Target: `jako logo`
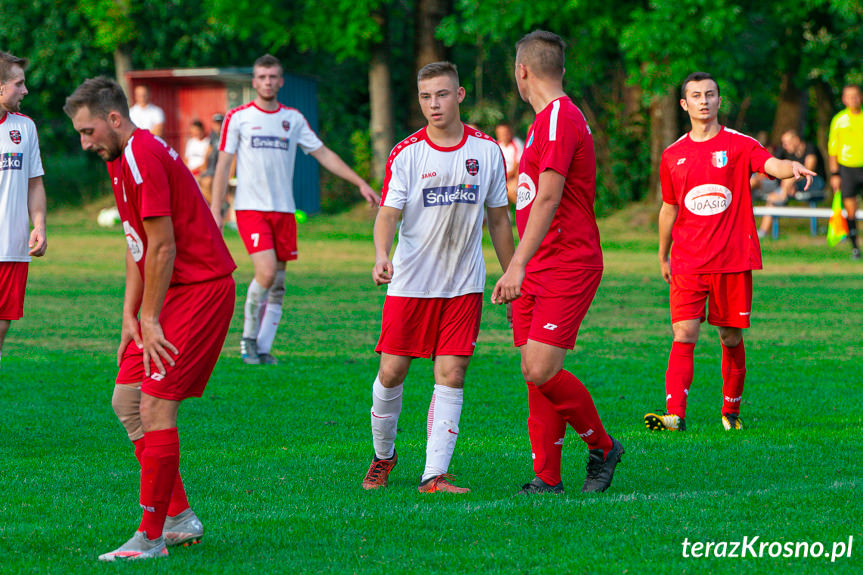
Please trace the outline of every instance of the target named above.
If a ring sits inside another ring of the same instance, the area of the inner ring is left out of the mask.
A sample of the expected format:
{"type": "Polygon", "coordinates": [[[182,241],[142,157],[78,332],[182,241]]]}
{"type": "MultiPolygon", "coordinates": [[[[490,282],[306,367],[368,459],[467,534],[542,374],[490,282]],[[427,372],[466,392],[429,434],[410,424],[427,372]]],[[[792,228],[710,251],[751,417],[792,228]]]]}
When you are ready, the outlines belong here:
{"type": "Polygon", "coordinates": [[[536,195],[536,186],[531,178],[525,173],[520,173],[518,183],[516,209],[520,210],[531,204],[536,195]]]}
{"type": "Polygon", "coordinates": [[[704,184],[691,189],[686,195],[684,203],[686,208],[695,215],[702,216],[711,216],[724,212],[730,206],[732,199],[732,194],[730,190],[724,186],[713,184],[704,184]]]}
{"type": "Polygon", "coordinates": [[[733,398],[728,396],[724,396],[725,401],[727,401],[733,403],[737,403],[741,401],[741,397],[739,397],[733,398]]]}
{"type": "Polygon", "coordinates": [[[425,173],[422,174],[421,179],[424,179],[437,176],[436,170],[431,172],[425,173]]]}
{"type": "Polygon", "coordinates": [[[590,429],[583,433],[578,433],[579,437],[588,437],[594,433],[595,432],[591,429],[590,429]]]}
{"type": "Polygon", "coordinates": [[[0,171],[15,170],[22,170],[23,166],[23,153],[5,153],[0,155],[0,171]]]}
{"type": "Polygon", "coordinates": [[[474,185],[461,184],[456,186],[448,186],[423,189],[423,201],[424,207],[433,207],[447,205],[451,205],[455,203],[477,204],[479,195],[479,185],[474,185]]]}

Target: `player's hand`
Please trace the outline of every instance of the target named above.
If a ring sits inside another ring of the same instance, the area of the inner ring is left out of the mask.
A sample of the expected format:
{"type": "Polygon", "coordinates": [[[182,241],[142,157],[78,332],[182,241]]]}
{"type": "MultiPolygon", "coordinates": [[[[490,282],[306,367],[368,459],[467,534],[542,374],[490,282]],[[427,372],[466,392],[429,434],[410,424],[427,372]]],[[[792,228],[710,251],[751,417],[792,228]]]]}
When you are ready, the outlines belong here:
{"type": "Polygon", "coordinates": [[[671,278],[670,265],[670,261],[666,258],[660,258],[660,268],[661,274],[666,283],[670,284],[671,278]]]}
{"type": "Polygon", "coordinates": [[[47,242],[45,230],[44,228],[34,228],[31,232],[29,240],[29,255],[37,257],[41,257],[46,253],[47,247],[47,242]]]}
{"type": "Polygon", "coordinates": [[[373,281],[377,286],[390,283],[393,275],[393,266],[390,260],[387,259],[376,262],[372,272],[373,281]]]}
{"type": "Polygon", "coordinates": [[[175,362],[171,354],[178,355],[178,351],[175,346],[165,339],[163,331],[158,320],[142,320],[141,324],[143,344],[143,359],[146,376],[150,376],[150,360],[154,363],[159,373],[164,376],[166,373],[165,363],[174,367],[175,362]]]}
{"type": "Polygon", "coordinates": [[[841,189],[841,178],[838,174],[836,175],[832,175],[830,179],[830,183],[832,190],[836,191],[840,191],[841,189]]]}
{"type": "Polygon", "coordinates": [[[121,340],[117,352],[117,367],[121,365],[122,358],[128,345],[134,341],[139,350],[143,348],[143,343],[139,331],[139,324],[136,317],[124,317],[121,332],[121,340]]]}
{"type": "Polygon", "coordinates": [[[500,279],[496,283],[491,296],[491,302],[494,304],[509,304],[521,295],[520,288],[525,275],[524,267],[511,262],[507,270],[500,279]]]}
{"type": "Polygon", "coordinates": [[[808,169],[802,164],[798,162],[794,161],[792,164],[792,169],[794,180],[797,181],[804,177],[806,178],[806,183],[804,187],[804,191],[810,187],[813,177],[817,175],[814,171],[808,169]]]}
{"type": "Polygon", "coordinates": [[[365,181],[359,186],[359,190],[362,196],[371,206],[376,207],[380,204],[380,197],[365,181]]]}

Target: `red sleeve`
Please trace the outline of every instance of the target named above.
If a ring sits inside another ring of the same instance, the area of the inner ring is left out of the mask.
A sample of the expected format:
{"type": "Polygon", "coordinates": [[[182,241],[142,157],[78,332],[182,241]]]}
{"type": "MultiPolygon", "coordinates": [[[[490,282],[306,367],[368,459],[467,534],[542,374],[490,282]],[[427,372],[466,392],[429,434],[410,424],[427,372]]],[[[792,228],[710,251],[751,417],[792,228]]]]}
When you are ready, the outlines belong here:
{"type": "Polygon", "coordinates": [[[151,148],[138,148],[134,151],[141,180],[139,184],[141,203],[141,218],[168,216],[172,214],[171,207],[170,186],[167,172],[159,157],[151,148]]]}
{"type": "MultiPolygon", "coordinates": [[[[573,123],[559,121],[552,135],[549,124],[547,120],[541,128],[543,132],[541,142],[541,155],[539,163],[539,173],[550,169],[566,177],[578,147],[582,139],[583,127],[573,123]]],[[[536,138],[538,130],[534,130],[536,138]]]]}
{"type": "Polygon", "coordinates": [[[678,202],[674,194],[671,172],[667,162],[665,154],[663,154],[660,167],[661,189],[663,202],[672,205],[678,205],[678,202]]]}
{"type": "Polygon", "coordinates": [[[750,171],[764,173],[764,165],[768,159],[773,157],[771,153],[767,150],[756,140],[752,140],[751,150],[749,150],[750,166],[750,171]]]}

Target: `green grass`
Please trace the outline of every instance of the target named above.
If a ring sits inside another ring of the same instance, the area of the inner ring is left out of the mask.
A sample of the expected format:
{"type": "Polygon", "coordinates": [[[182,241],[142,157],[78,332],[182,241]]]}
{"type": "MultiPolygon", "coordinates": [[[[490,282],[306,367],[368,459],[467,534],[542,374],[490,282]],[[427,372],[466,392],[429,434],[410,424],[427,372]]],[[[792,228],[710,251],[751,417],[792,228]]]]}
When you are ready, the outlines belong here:
{"type": "MultiPolygon", "coordinates": [[[[863,266],[848,259],[847,245],[834,249],[788,222],[779,241],[764,244],[765,271],[756,273],[753,326],[746,334],[748,376],[742,411],[748,429],[738,434],[724,433],[718,420],[721,401],[720,351],[715,329],[705,326],[697,352],[686,434],[650,434],[643,429],[643,413],[664,407],[664,374],[670,342],[666,287],[659,276],[652,216],[634,209],[601,223],[606,262],[605,277],[566,366],[588,385],[606,426],[628,449],[609,492],[597,495],[579,494],[587,452],[573,433],[564,447],[564,497],[514,498],[515,489],[532,477],[526,426],[526,394],[502,309],[486,304],[480,343],[468,374],[461,438],[450,470],[474,492],[462,497],[421,495],[415,490],[424,461],[425,419],[432,384],[431,363],[417,360],[408,378],[398,441],[400,459],[387,490],[367,493],[359,487],[372,453],[368,417],[383,290],[371,285],[371,222],[364,212],[314,219],[300,227],[301,260],[288,266],[288,304],[274,351],[281,363],[275,368],[242,366],[238,352],[243,300],[252,268],[235,234],[227,239],[237,262],[238,303],[228,342],[203,398],[185,402],[180,412],[182,468],[191,502],[207,528],[202,545],[173,551],[167,561],[118,567],[96,564],[96,556],[124,542],[138,524],[137,473],[132,450],[110,407],[122,302],[123,234],[94,227],[92,210],[52,215],[47,257],[32,264],[24,320],[14,323],[6,340],[0,381],[0,573],[316,573],[563,573],[780,573],[863,572],[863,518],[861,449],[863,266]],[[833,564],[823,558],[682,558],[682,541],[742,541],[745,535],[770,542],[833,542],[855,537],[854,554],[833,564]]],[[[489,246],[489,288],[499,274],[489,246]]]]}

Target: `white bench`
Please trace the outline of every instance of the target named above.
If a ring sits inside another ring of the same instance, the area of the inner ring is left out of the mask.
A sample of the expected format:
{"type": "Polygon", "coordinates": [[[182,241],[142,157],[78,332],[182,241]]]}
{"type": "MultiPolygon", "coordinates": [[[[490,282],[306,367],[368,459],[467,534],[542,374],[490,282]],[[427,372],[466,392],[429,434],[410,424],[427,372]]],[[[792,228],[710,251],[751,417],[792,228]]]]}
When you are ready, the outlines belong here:
{"type": "MultiPolygon", "coordinates": [[[[778,206],[754,206],[753,211],[755,216],[759,217],[767,215],[773,216],[772,231],[772,235],[774,239],[778,237],[779,233],[779,218],[810,218],[810,232],[813,236],[817,235],[817,219],[829,219],[833,213],[831,208],[778,206]]],[[[863,209],[858,209],[855,217],[859,220],[863,219],[863,209]]],[[[847,215],[844,209],[842,212],[844,218],[847,215]]]]}

